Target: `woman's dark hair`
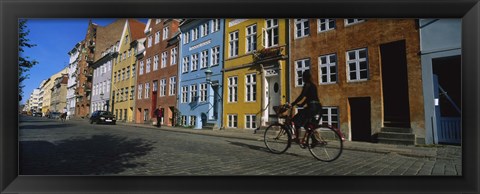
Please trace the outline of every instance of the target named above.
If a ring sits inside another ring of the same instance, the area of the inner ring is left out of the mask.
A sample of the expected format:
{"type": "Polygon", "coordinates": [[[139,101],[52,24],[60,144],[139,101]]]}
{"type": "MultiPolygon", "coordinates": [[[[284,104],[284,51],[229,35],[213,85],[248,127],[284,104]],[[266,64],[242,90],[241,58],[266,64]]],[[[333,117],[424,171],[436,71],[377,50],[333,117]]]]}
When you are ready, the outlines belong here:
{"type": "Polygon", "coordinates": [[[312,83],[311,74],[310,75],[310,70],[305,70],[307,71],[304,71],[302,75],[304,77],[302,77],[304,82],[312,83]]]}

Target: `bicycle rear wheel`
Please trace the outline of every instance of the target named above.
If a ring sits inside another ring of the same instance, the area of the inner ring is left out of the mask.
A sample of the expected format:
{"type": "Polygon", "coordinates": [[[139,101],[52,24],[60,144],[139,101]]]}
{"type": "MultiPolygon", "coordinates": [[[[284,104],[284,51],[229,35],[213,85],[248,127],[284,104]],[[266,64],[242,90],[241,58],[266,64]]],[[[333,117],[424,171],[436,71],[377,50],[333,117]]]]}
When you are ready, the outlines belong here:
{"type": "Polygon", "coordinates": [[[291,140],[291,135],[285,130],[286,128],[282,125],[278,123],[274,123],[272,124],[266,128],[264,135],[264,141],[267,148],[272,152],[276,154],[280,154],[285,152],[288,148],[290,146],[291,140]]]}
{"type": "Polygon", "coordinates": [[[309,152],[317,159],[321,161],[328,162],[336,160],[341,154],[343,150],[343,142],[341,137],[335,129],[328,127],[320,126],[322,127],[317,128],[310,133],[307,140],[309,152]]]}

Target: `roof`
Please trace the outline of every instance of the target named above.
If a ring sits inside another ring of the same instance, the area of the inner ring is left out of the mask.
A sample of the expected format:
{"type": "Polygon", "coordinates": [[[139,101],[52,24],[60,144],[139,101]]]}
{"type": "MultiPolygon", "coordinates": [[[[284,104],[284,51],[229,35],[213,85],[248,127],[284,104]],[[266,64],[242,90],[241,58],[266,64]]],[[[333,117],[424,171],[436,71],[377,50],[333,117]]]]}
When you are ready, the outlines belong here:
{"type": "Polygon", "coordinates": [[[142,38],[145,37],[144,28],[145,30],[146,24],[143,23],[135,19],[130,19],[128,20],[130,29],[131,39],[132,43],[134,41],[142,38]]]}

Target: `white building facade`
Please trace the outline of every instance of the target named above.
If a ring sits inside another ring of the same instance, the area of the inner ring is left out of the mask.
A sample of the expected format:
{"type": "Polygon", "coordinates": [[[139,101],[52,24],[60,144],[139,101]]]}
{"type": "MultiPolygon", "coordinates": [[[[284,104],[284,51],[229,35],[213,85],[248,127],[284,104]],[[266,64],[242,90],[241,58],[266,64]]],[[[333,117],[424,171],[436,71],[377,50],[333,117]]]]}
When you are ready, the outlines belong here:
{"type": "Polygon", "coordinates": [[[78,71],[77,68],[79,59],[80,49],[80,43],[77,43],[73,49],[68,53],[70,57],[69,64],[68,78],[66,104],[67,110],[67,114],[68,118],[71,118],[75,113],[75,105],[76,101],[75,94],[75,90],[77,87],[77,79],[76,79],[78,71]]]}

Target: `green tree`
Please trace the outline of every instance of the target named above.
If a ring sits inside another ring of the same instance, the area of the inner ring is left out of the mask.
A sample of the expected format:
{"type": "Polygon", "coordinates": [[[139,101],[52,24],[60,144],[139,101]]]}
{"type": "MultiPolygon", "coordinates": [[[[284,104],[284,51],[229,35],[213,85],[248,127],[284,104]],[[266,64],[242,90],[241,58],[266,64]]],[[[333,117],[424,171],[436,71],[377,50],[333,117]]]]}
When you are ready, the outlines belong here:
{"type": "Polygon", "coordinates": [[[20,20],[19,21],[19,61],[18,59],[19,71],[18,73],[19,77],[19,101],[23,100],[22,99],[24,84],[23,86],[23,81],[27,79],[28,79],[29,74],[26,73],[35,65],[39,63],[35,60],[31,60],[28,56],[24,56],[24,49],[27,48],[31,48],[37,45],[31,44],[29,39],[26,37],[28,36],[30,32],[27,28],[27,20],[23,19],[22,19],[20,20]]]}

